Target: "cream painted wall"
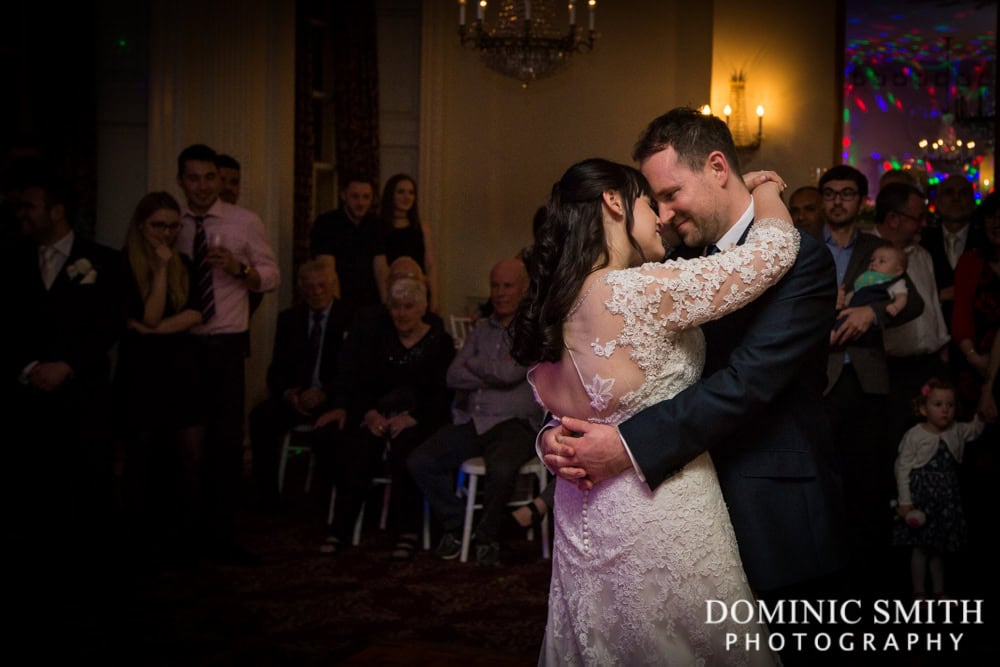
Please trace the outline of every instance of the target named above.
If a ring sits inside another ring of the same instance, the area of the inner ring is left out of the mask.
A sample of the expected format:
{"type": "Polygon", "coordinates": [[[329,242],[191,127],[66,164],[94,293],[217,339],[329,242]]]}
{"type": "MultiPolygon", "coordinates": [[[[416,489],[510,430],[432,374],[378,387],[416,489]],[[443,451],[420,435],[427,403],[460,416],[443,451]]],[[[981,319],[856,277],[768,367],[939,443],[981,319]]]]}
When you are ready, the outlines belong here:
{"type": "Polygon", "coordinates": [[[672,106],[698,102],[708,96],[711,48],[711,3],[680,3],[651,0],[598,4],[597,29],[602,34],[593,53],[576,55],[565,71],[522,90],[518,82],[485,69],[474,51],[463,50],[457,40],[457,3],[432,0],[424,3],[421,108],[421,211],[433,227],[442,277],[443,313],[462,313],[475,297],[488,295],[488,270],[496,260],[513,254],[530,242],[531,219],[537,207],[545,202],[552,184],[572,162],[595,155],[629,163],[632,144],[647,122],[672,106]]]}
{"type": "MultiPolygon", "coordinates": [[[[835,165],[835,141],[840,96],[837,86],[836,56],[837,52],[835,2],[806,3],[799,0],[776,0],[765,5],[728,0],[714,0],[714,36],[711,105],[719,116],[728,100],[730,75],[741,68],[746,74],[746,102],[750,115],[759,103],[765,106],[764,137],[761,148],[748,165],[748,169],[770,168],[778,171],[792,188],[816,183],[816,169],[835,165]]],[[[756,114],[749,120],[751,132],[757,128],[756,114]]]]}
{"type": "Polygon", "coordinates": [[[483,67],[474,52],[460,48],[456,34],[456,3],[431,0],[424,3],[422,72],[421,165],[421,210],[433,224],[442,276],[445,314],[463,312],[473,297],[488,294],[487,271],[496,259],[513,254],[530,240],[530,221],[536,207],[544,203],[551,185],[573,161],[595,155],[627,162],[637,133],[656,115],[677,105],[711,103],[719,112],[726,103],[730,73],[741,66],[748,73],[748,105],[755,108],[758,98],[766,107],[763,146],[747,167],[777,169],[793,187],[814,182],[817,168],[833,165],[838,103],[836,84],[835,4],[777,0],[762,8],[731,0],[697,3],[663,0],[598,3],[597,28],[602,35],[593,53],[574,56],[569,68],[552,78],[531,84],[527,89],[483,67]]]}
{"type": "Polygon", "coordinates": [[[220,0],[211,3],[156,0],[152,9],[149,117],[148,187],[181,194],[176,184],[176,158],[181,149],[193,143],[205,143],[242,161],[242,188],[240,204],[257,212],[265,223],[268,239],[278,257],[283,280],[278,294],[267,295],[251,323],[252,355],[247,371],[248,405],[266,396],[265,375],[273,344],[273,332],[278,310],[289,303],[294,281],[291,274],[293,193],[295,4],[274,0],[247,2],[220,0]]]}

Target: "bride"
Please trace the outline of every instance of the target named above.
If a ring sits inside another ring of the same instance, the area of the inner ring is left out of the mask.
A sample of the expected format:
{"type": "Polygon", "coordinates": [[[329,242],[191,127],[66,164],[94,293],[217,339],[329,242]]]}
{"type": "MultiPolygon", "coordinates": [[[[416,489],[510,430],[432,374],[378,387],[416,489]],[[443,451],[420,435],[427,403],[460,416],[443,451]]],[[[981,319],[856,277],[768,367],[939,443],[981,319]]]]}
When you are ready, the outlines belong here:
{"type": "MultiPolygon", "coordinates": [[[[654,201],[645,178],[636,169],[601,159],[589,159],[573,165],[553,187],[545,221],[526,260],[533,281],[513,327],[515,359],[533,367],[528,375],[540,403],[554,415],[577,415],[595,422],[618,424],[649,405],[668,399],[699,379],[704,361],[704,339],[698,326],[740,308],[774,285],[795,262],[799,238],[780,199],[781,185],[770,179],[753,189],[756,217],[744,244],[710,257],[659,263],[665,255],[654,201]]],[[[546,631],[540,664],[667,665],[774,664],[777,659],[767,651],[766,627],[751,624],[707,623],[706,600],[754,600],[743,570],[730,520],[709,455],[705,452],[652,492],[632,470],[584,492],[560,477],[557,482],[555,509],[556,538],[546,631]],[[746,652],[744,637],[759,633],[761,650],[746,652]],[[727,647],[728,633],[735,633],[739,641],[727,647]]]]}

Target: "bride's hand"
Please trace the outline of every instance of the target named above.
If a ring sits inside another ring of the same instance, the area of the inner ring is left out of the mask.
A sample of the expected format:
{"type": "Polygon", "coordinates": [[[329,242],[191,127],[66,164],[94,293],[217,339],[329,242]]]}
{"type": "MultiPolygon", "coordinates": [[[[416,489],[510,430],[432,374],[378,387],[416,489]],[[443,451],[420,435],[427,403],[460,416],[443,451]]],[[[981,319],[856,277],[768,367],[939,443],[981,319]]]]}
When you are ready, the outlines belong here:
{"type": "Polygon", "coordinates": [[[561,426],[543,435],[543,458],[548,467],[557,471],[560,476],[569,481],[575,482],[581,490],[589,489],[599,482],[612,478],[632,467],[632,463],[626,451],[617,428],[609,425],[590,422],[563,416],[561,426]]]}
{"type": "Polygon", "coordinates": [[[760,171],[749,172],[743,175],[744,184],[752,192],[757,188],[767,183],[775,183],[778,187],[779,193],[785,189],[787,185],[777,172],[764,170],[760,171]]]}

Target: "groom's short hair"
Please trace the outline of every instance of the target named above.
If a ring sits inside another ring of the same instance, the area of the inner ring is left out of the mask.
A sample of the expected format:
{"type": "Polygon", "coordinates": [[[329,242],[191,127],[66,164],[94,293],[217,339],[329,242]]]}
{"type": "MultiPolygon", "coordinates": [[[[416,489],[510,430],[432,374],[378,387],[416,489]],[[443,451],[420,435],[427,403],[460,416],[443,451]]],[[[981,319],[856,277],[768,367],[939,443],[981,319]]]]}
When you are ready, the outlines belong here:
{"type": "Polygon", "coordinates": [[[741,173],[737,153],[732,136],[726,123],[716,116],[703,114],[700,110],[687,107],[677,107],[652,120],[641,134],[633,150],[632,159],[641,164],[645,159],[670,147],[674,148],[680,160],[693,170],[701,170],[711,152],[721,151],[738,177],[741,173]]]}

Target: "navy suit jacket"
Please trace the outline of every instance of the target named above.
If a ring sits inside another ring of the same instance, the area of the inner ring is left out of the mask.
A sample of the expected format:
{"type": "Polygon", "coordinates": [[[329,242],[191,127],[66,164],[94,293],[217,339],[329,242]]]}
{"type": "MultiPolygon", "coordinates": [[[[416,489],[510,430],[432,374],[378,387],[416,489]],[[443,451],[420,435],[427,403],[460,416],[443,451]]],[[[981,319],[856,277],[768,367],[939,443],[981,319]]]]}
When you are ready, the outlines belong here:
{"type": "Polygon", "coordinates": [[[827,414],[821,397],[825,384],[826,353],[836,305],[836,274],[829,251],[813,236],[802,233],[800,251],[795,264],[779,283],[746,307],[703,327],[706,338],[706,362],[704,378],[672,399],[650,407],[619,426],[621,432],[652,490],[704,451],[710,451],[731,516],[748,579],[755,590],[773,590],[834,572],[844,566],[847,558],[842,489],[836,472],[827,414]]]}
{"type": "MultiPolygon", "coordinates": [[[[308,351],[309,326],[312,315],[308,307],[303,304],[283,310],[278,317],[272,359],[268,372],[268,387],[272,400],[282,403],[285,390],[306,387],[306,379],[311,376],[312,370],[309,366],[308,351]]],[[[346,327],[340,302],[336,300],[330,310],[323,339],[319,375],[320,382],[328,397],[327,406],[331,403],[338,366],[338,361],[346,327]]]]}
{"type": "Polygon", "coordinates": [[[65,264],[48,290],[44,287],[39,268],[38,250],[36,244],[26,244],[17,257],[16,282],[10,286],[14,300],[13,315],[14,345],[8,372],[17,377],[26,365],[33,361],[65,361],[73,370],[71,385],[99,385],[109,383],[110,350],[123,331],[125,320],[121,289],[121,260],[118,252],[77,235],[65,264]],[[96,274],[85,280],[83,276],[69,277],[68,268],[81,259],[88,259],[96,274]]]}

